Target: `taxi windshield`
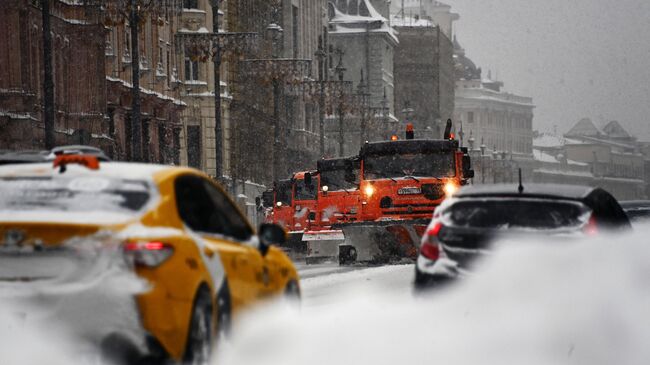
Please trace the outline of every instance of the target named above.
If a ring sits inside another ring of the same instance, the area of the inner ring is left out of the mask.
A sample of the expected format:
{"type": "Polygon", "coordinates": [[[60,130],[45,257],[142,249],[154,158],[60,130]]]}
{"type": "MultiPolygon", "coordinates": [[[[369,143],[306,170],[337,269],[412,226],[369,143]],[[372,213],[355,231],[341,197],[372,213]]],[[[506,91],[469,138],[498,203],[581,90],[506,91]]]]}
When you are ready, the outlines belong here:
{"type": "Polygon", "coordinates": [[[0,211],[28,211],[81,212],[121,213],[132,214],[139,211],[149,202],[151,195],[149,184],[145,181],[103,177],[82,177],[58,176],[56,177],[30,177],[0,178],[0,211]]]}

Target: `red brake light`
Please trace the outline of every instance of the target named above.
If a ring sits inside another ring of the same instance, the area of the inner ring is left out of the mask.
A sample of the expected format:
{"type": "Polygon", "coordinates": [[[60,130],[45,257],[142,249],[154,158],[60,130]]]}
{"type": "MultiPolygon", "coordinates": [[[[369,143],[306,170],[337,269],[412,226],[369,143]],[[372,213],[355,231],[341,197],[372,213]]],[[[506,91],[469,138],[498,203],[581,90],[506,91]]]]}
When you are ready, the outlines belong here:
{"type": "Polygon", "coordinates": [[[442,228],[442,224],[439,222],[437,222],[432,228],[427,231],[427,236],[436,236],[438,235],[441,228],[442,228]]]}
{"type": "Polygon", "coordinates": [[[420,253],[425,257],[433,261],[438,260],[438,259],[440,255],[439,246],[436,244],[428,243],[426,243],[421,246],[420,253]]]}
{"type": "Polygon", "coordinates": [[[425,257],[430,260],[434,261],[439,259],[440,255],[440,251],[438,243],[431,238],[437,237],[442,227],[441,223],[437,221],[432,228],[428,230],[424,238],[423,243],[420,248],[420,253],[425,257]]]}
{"type": "Polygon", "coordinates": [[[595,217],[591,214],[588,221],[583,228],[583,230],[586,235],[593,236],[598,234],[598,226],[595,217]]]}
{"type": "Polygon", "coordinates": [[[173,247],[162,242],[156,241],[151,241],[149,242],[129,242],[124,245],[124,252],[126,257],[131,260],[134,264],[143,266],[152,267],[158,266],[168,259],[173,253],[173,247]]]}

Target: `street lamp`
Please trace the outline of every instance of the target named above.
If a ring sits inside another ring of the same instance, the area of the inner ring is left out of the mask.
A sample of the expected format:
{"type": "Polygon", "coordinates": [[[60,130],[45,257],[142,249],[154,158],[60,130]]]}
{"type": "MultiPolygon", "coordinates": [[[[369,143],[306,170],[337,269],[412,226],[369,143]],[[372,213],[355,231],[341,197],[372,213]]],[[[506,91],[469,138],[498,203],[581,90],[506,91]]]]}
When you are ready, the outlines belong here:
{"type": "Polygon", "coordinates": [[[323,46],[323,40],[322,36],[319,36],[318,41],[318,48],[314,55],[318,61],[318,72],[320,92],[319,93],[319,122],[320,154],[321,158],[325,156],[325,134],[324,130],[325,110],[325,81],[327,78],[327,67],[325,67],[325,61],[327,54],[323,46]]]}
{"type": "MultiPolygon", "coordinates": [[[[343,93],[341,89],[338,109],[339,119],[339,156],[342,157],[344,156],[344,121],[343,98],[343,93]]],[[[344,51],[338,48],[336,52],[339,56],[339,60],[337,65],[335,71],[338,76],[339,82],[343,83],[343,80],[346,69],[343,65],[343,59],[344,51]]]]}
{"type": "Polygon", "coordinates": [[[370,96],[368,89],[368,83],[364,81],[364,76],[363,69],[361,69],[361,77],[360,82],[357,89],[357,93],[360,98],[360,146],[364,146],[363,145],[366,139],[367,120],[368,104],[368,99],[370,96]]]}

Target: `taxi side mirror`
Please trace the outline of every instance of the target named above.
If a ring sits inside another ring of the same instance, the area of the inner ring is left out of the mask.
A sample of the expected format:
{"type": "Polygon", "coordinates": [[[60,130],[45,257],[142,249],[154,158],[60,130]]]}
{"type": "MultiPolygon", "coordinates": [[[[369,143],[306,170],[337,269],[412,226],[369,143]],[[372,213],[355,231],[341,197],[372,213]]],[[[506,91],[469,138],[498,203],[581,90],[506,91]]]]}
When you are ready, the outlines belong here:
{"type": "Polygon", "coordinates": [[[260,225],[258,234],[260,243],[259,248],[262,256],[266,256],[271,245],[278,245],[286,243],[287,237],[286,232],[281,226],[274,224],[264,223],[260,225]]]}

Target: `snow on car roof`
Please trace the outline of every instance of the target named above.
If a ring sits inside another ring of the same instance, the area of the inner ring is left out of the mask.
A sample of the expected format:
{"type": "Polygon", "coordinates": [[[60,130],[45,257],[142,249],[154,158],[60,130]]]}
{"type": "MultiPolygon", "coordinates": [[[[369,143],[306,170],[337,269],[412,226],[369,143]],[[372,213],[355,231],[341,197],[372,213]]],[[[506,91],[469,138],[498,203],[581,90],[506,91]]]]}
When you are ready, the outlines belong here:
{"type": "MultiPolygon", "coordinates": [[[[129,179],[152,179],[153,175],[164,170],[174,168],[170,166],[139,163],[115,162],[100,162],[100,166],[99,170],[92,170],[82,166],[71,164],[67,165],[67,170],[65,174],[99,175],[124,178],[129,179]]],[[[49,176],[55,174],[59,174],[58,168],[53,168],[52,163],[34,163],[36,164],[12,165],[0,166],[0,177],[27,176],[49,176]]]]}
{"type": "Polygon", "coordinates": [[[518,195],[517,196],[533,197],[536,196],[564,198],[569,199],[582,199],[588,196],[594,189],[593,187],[577,185],[545,184],[539,184],[525,183],[523,192],[519,195],[518,188],[518,184],[472,185],[463,187],[454,196],[459,198],[468,197],[503,196],[505,195],[510,196],[518,195]]]}

